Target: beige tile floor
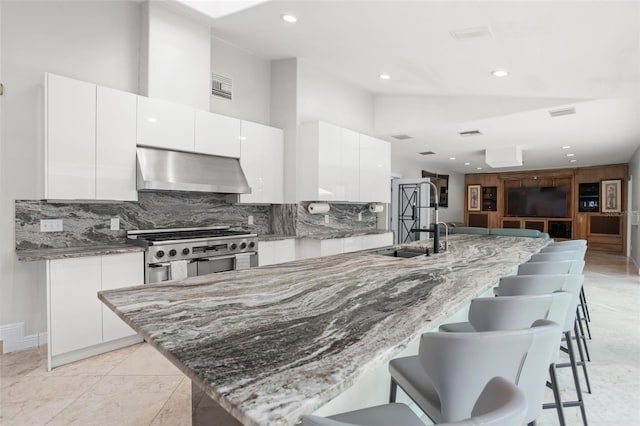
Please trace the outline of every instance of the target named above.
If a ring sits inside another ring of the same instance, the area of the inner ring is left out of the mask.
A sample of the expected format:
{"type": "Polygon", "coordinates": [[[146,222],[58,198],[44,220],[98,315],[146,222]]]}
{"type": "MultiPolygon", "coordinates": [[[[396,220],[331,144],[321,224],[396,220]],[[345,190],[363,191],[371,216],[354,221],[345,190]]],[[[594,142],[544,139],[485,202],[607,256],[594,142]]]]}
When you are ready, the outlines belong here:
{"type": "MultiPolygon", "coordinates": [[[[0,425],[64,425],[68,424],[89,425],[189,425],[191,421],[191,382],[168,361],[147,344],[140,344],[57,368],[50,372],[46,372],[46,353],[40,348],[0,356],[0,425]]],[[[588,367],[594,394],[586,394],[585,399],[590,425],[615,426],[640,425],[640,278],[635,267],[623,257],[594,252],[587,255],[585,287],[592,316],[592,331],[594,340],[589,341],[592,359],[588,367]]],[[[574,394],[570,371],[566,369],[559,373],[563,394],[567,400],[574,394]]],[[[545,410],[538,422],[539,426],[558,424],[554,410],[545,410]]],[[[566,408],[565,412],[569,425],[581,425],[577,408],[566,408]]],[[[548,401],[553,401],[549,392],[548,401]]]]}

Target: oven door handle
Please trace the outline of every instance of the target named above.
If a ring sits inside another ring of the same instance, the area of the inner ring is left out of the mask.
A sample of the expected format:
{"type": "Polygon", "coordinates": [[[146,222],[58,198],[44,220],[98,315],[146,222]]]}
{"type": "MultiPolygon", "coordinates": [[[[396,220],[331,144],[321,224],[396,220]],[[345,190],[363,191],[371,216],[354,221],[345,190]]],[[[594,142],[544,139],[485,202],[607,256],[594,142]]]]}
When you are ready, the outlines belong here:
{"type": "MultiPolygon", "coordinates": [[[[168,267],[174,262],[163,262],[159,263],[153,263],[148,265],[148,267],[152,268],[155,267],[168,267]]],[[[193,260],[189,260],[188,263],[192,263],[198,260],[196,259],[191,259],[193,260]]]]}
{"type": "MultiPolygon", "coordinates": [[[[233,254],[232,255],[218,256],[203,258],[194,259],[194,261],[199,261],[197,262],[204,261],[211,261],[229,259],[235,259],[237,254],[233,254]]],[[[249,252],[247,253],[252,255],[257,254],[254,252],[249,252]]],[[[243,253],[238,253],[238,254],[242,254],[243,253]]]]}

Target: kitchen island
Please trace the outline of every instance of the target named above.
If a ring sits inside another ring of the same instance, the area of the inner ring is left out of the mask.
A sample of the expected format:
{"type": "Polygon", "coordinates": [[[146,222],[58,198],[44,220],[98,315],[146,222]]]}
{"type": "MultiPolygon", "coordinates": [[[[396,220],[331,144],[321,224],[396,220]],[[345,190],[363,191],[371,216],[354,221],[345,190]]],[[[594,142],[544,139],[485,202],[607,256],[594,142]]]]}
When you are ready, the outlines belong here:
{"type": "Polygon", "coordinates": [[[250,425],[295,424],[301,415],[313,412],[349,388],[371,370],[384,366],[422,332],[435,326],[453,314],[465,303],[494,285],[501,276],[512,274],[517,266],[551,241],[547,239],[467,235],[449,236],[449,250],[443,253],[406,259],[383,256],[367,251],[298,261],[266,267],[190,278],[184,281],[133,287],[99,293],[99,298],[187,375],[198,388],[244,424],[250,425]]]}

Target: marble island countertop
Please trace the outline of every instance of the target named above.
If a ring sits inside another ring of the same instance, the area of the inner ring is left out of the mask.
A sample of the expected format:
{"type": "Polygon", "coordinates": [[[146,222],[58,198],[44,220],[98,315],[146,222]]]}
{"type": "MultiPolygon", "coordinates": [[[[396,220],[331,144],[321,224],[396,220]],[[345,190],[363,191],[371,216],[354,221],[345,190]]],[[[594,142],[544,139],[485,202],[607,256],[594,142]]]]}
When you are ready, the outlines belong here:
{"type": "MultiPolygon", "coordinates": [[[[181,282],[141,286],[101,292],[98,297],[185,373],[220,405],[245,424],[254,425],[294,424],[302,414],[311,413],[352,385],[360,376],[391,359],[425,329],[447,318],[465,302],[489,288],[502,276],[513,273],[514,268],[551,241],[542,239],[469,235],[449,236],[449,250],[443,253],[404,259],[377,255],[370,252],[357,252],[191,278],[181,282]]],[[[417,247],[424,247],[423,243],[412,243],[417,247]]]]}

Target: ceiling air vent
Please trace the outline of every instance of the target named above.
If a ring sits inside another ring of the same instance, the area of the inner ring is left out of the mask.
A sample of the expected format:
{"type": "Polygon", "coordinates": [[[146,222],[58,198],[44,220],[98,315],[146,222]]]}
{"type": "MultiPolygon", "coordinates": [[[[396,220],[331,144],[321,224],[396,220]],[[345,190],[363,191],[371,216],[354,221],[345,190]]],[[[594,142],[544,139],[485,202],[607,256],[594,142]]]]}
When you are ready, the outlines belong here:
{"type": "Polygon", "coordinates": [[[459,132],[459,135],[463,137],[476,136],[482,135],[482,133],[478,130],[469,130],[471,131],[467,131],[459,132]]]}
{"type": "Polygon", "coordinates": [[[392,135],[392,137],[398,140],[404,140],[413,139],[413,137],[409,135],[405,134],[399,134],[397,135],[392,135]]]}
{"type": "Polygon", "coordinates": [[[479,39],[486,38],[494,38],[491,29],[487,25],[482,27],[474,27],[457,30],[452,30],[448,33],[457,41],[463,41],[479,39]]]}
{"type": "Polygon", "coordinates": [[[232,100],[232,79],[227,77],[212,73],[212,86],[211,95],[214,96],[230,100],[232,100]]]}
{"type": "Polygon", "coordinates": [[[424,152],[420,152],[419,154],[424,156],[429,155],[433,155],[436,153],[432,151],[426,151],[424,152]]]}
{"type": "Polygon", "coordinates": [[[567,107],[569,108],[565,108],[549,111],[550,116],[553,117],[557,117],[562,116],[575,114],[577,112],[576,111],[575,107],[567,107]]]}

